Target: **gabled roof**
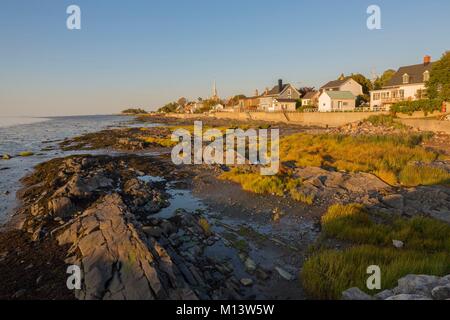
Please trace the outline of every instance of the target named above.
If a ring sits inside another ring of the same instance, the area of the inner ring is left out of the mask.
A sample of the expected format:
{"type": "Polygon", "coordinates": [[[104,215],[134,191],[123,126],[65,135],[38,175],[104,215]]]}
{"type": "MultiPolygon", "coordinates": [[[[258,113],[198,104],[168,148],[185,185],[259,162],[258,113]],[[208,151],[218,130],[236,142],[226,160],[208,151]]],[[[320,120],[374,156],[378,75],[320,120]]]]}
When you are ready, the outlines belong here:
{"type": "Polygon", "coordinates": [[[346,83],[346,82],[351,79],[346,79],[342,80],[336,80],[328,82],[328,83],[321,87],[321,89],[336,88],[341,86],[346,83]]]}
{"type": "Polygon", "coordinates": [[[311,99],[318,94],[318,91],[310,91],[309,93],[308,91],[302,99],[311,99]]]}
{"type": "Polygon", "coordinates": [[[337,99],[350,100],[354,100],[355,98],[355,96],[349,91],[324,91],[324,94],[326,94],[332,99],[337,99]]]}
{"type": "Polygon", "coordinates": [[[277,95],[284,91],[287,87],[288,86],[290,85],[288,84],[283,84],[281,92],[279,89],[279,86],[277,85],[270,90],[267,94],[268,95],[277,95]]]}
{"type": "Polygon", "coordinates": [[[386,87],[396,86],[403,85],[403,76],[408,73],[409,77],[409,84],[414,84],[423,83],[423,74],[427,71],[431,72],[431,70],[433,63],[427,64],[420,64],[401,67],[394,75],[391,79],[387,84],[386,87]]]}

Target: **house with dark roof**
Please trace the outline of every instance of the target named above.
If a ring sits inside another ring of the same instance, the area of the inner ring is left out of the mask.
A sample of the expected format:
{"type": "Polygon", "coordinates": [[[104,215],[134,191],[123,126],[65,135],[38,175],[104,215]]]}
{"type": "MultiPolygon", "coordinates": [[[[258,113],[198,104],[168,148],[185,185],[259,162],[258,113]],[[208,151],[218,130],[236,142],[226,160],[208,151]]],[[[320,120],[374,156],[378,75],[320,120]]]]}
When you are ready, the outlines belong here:
{"type": "Polygon", "coordinates": [[[342,75],[341,78],[337,80],[331,81],[326,84],[320,88],[320,93],[323,93],[325,91],[348,91],[352,93],[355,97],[362,95],[363,95],[363,89],[361,85],[353,79],[351,78],[344,78],[342,75]]]}
{"type": "Polygon", "coordinates": [[[297,101],[301,98],[301,94],[293,85],[289,84],[284,84],[281,78],[278,82],[278,85],[274,86],[271,90],[266,89],[264,93],[259,99],[259,110],[272,112],[275,111],[295,111],[297,101]]]}
{"type": "Polygon", "coordinates": [[[356,98],[351,91],[339,91],[327,90],[322,92],[319,98],[318,107],[318,112],[332,112],[347,111],[351,111],[355,109],[356,103],[356,98]]]}
{"type": "Polygon", "coordinates": [[[412,101],[426,98],[426,83],[429,79],[433,63],[432,64],[430,56],[425,56],[423,62],[424,63],[413,65],[400,67],[387,84],[387,85],[380,90],[375,90],[370,92],[370,105],[372,109],[389,109],[393,104],[404,101],[412,101]]]}

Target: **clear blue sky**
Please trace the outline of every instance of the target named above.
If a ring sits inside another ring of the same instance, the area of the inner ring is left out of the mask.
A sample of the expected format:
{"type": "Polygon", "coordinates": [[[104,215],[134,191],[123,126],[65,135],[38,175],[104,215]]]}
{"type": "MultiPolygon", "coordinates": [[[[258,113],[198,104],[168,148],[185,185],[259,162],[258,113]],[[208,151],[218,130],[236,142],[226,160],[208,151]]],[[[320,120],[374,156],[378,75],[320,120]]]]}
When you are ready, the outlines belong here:
{"type": "Polygon", "coordinates": [[[0,0],[0,115],[56,115],[108,113],[116,112],[126,107],[138,106],[153,109],[181,96],[192,98],[210,95],[212,83],[216,79],[220,95],[224,97],[240,93],[251,95],[256,88],[261,89],[274,85],[278,77],[300,86],[318,86],[342,73],[360,72],[369,76],[373,68],[379,73],[388,68],[397,68],[402,65],[420,63],[426,53],[437,59],[450,47],[449,0],[410,1],[388,0],[305,1],[301,0],[153,0],[0,0]],[[71,4],[80,5],[82,12],[82,31],[70,31],[66,29],[66,7],[71,4]],[[371,4],[378,4],[382,10],[382,31],[369,31],[366,27],[366,9],[371,4]]]}

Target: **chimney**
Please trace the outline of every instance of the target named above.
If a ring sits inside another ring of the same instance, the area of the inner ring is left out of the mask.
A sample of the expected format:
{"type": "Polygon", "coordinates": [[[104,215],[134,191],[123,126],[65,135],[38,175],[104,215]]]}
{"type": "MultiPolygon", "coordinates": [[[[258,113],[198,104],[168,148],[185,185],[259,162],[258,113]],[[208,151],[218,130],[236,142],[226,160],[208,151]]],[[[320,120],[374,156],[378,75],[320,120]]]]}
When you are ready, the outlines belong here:
{"type": "Polygon", "coordinates": [[[279,92],[281,92],[283,88],[283,81],[284,80],[280,79],[278,81],[279,92]]]}
{"type": "Polygon", "coordinates": [[[424,65],[426,66],[430,64],[431,62],[431,56],[427,55],[425,56],[424,57],[424,65]]]}
{"type": "Polygon", "coordinates": [[[258,97],[259,96],[259,92],[257,88],[255,91],[255,97],[258,97]]]}
{"type": "Polygon", "coordinates": [[[269,92],[269,88],[266,87],[265,90],[265,94],[266,96],[269,92]]]}

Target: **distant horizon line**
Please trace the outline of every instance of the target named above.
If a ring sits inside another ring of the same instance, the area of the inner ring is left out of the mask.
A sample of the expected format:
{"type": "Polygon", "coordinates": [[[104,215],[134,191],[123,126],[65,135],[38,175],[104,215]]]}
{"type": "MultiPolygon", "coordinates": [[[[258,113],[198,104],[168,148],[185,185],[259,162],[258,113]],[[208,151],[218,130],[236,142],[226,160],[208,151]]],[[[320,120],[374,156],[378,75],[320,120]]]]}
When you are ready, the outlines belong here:
{"type": "Polygon", "coordinates": [[[47,118],[51,118],[72,117],[78,117],[99,116],[105,116],[122,115],[120,112],[119,113],[115,113],[95,114],[78,114],[58,115],[1,115],[0,113],[0,118],[39,118],[43,119],[47,118]]]}

